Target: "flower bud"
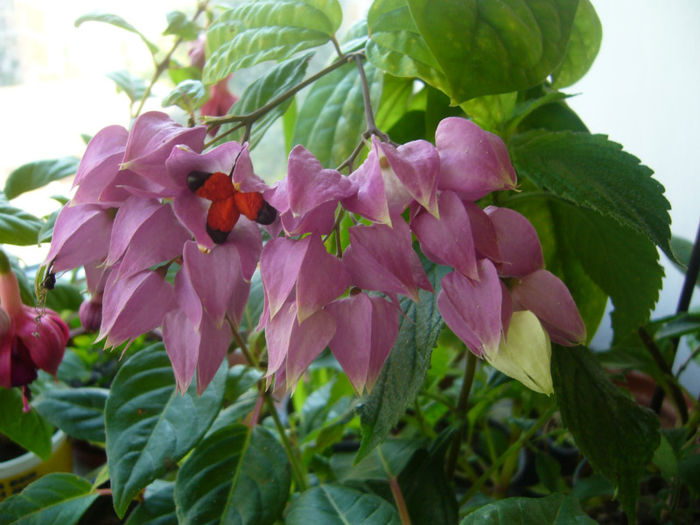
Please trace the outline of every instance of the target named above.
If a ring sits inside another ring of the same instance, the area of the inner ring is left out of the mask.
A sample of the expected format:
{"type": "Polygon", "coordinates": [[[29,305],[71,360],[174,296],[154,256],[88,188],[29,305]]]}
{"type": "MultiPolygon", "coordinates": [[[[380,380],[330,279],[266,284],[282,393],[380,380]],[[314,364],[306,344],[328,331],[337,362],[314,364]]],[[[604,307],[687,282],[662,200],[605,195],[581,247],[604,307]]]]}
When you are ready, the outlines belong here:
{"type": "Polygon", "coordinates": [[[97,332],[100,327],[102,319],[102,302],[94,297],[83,302],[79,309],[79,317],[81,324],[86,331],[91,332],[97,332]]]}
{"type": "Polygon", "coordinates": [[[519,381],[532,390],[549,395],[553,393],[553,385],[550,367],[551,359],[551,345],[549,337],[537,318],[531,311],[518,311],[513,313],[508,331],[505,337],[501,342],[496,352],[487,352],[485,356],[488,362],[495,368],[507,375],[519,381]]]}

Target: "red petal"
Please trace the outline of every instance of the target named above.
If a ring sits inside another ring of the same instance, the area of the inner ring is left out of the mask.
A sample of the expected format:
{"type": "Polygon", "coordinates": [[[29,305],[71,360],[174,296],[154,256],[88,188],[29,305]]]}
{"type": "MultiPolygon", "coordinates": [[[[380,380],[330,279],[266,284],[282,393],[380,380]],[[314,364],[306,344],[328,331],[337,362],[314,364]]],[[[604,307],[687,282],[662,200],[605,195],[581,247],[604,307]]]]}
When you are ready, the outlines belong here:
{"type": "Polygon", "coordinates": [[[240,214],[234,200],[233,196],[223,200],[219,200],[212,202],[207,215],[207,225],[209,228],[223,232],[230,232],[238,221],[240,214]]]}
{"type": "Polygon", "coordinates": [[[231,180],[227,174],[221,172],[217,172],[212,174],[196,192],[198,196],[215,202],[229,198],[233,196],[235,191],[231,180]]]}

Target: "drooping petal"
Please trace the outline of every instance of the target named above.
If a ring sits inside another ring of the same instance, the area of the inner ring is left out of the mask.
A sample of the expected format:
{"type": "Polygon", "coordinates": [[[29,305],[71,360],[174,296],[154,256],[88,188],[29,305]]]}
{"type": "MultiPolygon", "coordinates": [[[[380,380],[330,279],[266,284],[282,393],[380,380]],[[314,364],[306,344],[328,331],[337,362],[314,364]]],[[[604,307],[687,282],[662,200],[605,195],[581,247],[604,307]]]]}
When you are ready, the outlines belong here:
{"type": "Polygon", "coordinates": [[[468,215],[473,236],[477,258],[487,258],[496,263],[502,262],[500,251],[499,252],[496,230],[488,215],[476,203],[468,201],[461,201],[468,215]]]}
{"type": "Polygon", "coordinates": [[[203,253],[194,241],[188,241],[185,245],[183,251],[183,267],[187,269],[187,274],[207,313],[217,325],[221,324],[232,300],[233,287],[229,284],[240,277],[241,272],[238,251],[233,245],[219,245],[207,253],[203,253]]]}
{"type": "Polygon", "coordinates": [[[106,264],[113,265],[123,256],[120,268],[121,275],[126,275],[143,270],[160,263],[171,260],[181,254],[183,245],[191,236],[176,218],[169,204],[162,204],[154,200],[131,197],[118,211],[114,222],[106,264]]]}
{"type": "Polygon", "coordinates": [[[228,175],[234,167],[234,162],[238,167],[237,160],[242,152],[243,147],[237,142],[232,142],[225,143],[202,154],[198,152],[199,150],[179,145],[173,148],[165,161],[165,165],[170,178],[171,184],[180,189],[187,187],[187,178],[190,173],[197,172],[211,174],[219,172],[228,175]]]}
{"type": "Polygon", "coordinates": [[[178,193],[174,198],[172,204],[174,213],[178,219],[192,234],[199,245],[205,248],[211,249],[216,245],[207,231],[207,213],[210,206],[210,202],[197,196],[186,187],[178,193]]]}
{"type": "Polygon", "coordinates": [[[117,125],[112,125],[104,128],[92,137],[81,160],[73,182],[73,186],[81,185],[82,183],[94,178],[101,178],[101,172],[105,171],[113,175],[118,169],[119,164],[124,154],[128,136],[128,132],[124,127],[117,125]]]}
{"type": "Polygon", "coordinates": [[[358,393],[362,393],[366,384],[372,349],[372,303],[366,294],[362,293],[332,302],[325,308],[336,320],[336,331],[329,344],[330,349],[355,389],[358,393]]]}
{"type": "Polygon", "coordinates": [[[265,329],[265,336],[267,345],[268,361],[268,366],[266,375],[270,376],[279,370],[286,359],[289,347],[289,343],[293,328],[297,324],[296,307],[294,301],[287,301],[279,310],[277,314],[267,322],[265,329]]]}
{"type": "Polygon", "coordinates": [[[311,236],[298,240],[279,238],[270,240],[263,249],[260,261],[260,270],[265,293],[265,302],[271,318],[275,317],[286,301],[294,287],[311,240],[311,236]]]}
{"type": "Polygon", "coordinates": [[[337,202],[332,201],[322,204],[308,213],[296,219],[290,211],[280,215],[281,222],[285,232],[290,236],[301,235],[307,233],[312,233],[322,235],[328,235],[332,230],[335,223],[335,213],[337,206],[337,202]]]}
{"type": "Polygon", "coordinates": [[[126,340],[134,338],[161,325],[165,314],[175,306],[173,287],[166,282],[160,274],[150,271],[144,271],[125,278],[115,278],[117,272],[112,272],[105,288],[103,299],[103,314],[102,325],[98,339],[106,338],[105,345],[109,347],[117,346],[126,340]]]}
{"type": "Polygon", "coordinates": [[[112,219],[106,210],[91,204],[79,204],[74,206],[68,205],[61,210],[55,224],[51,245],[46,261],[53,261],[53,271],[59,272],[97,261],[101,261],[107,255],[112,225],[112,219]]]}
{"type": "Polygon", "coordinates": [[[269,189],[269,186],[258,176],[254,172],[253,166],[250,157],[248,143],[244,143],[239,155],[238,155],[232,177],[233,183],[237,190],[243,192],[255,192],[262,193],[269,189]]]}
{"type": "Polygon", "coordinates": [[[363,289],[403,294],[416,301],[418,300],[418,287],[432,291],[430,283],[412,246],[410,229],[403,219],[398,218],[393,221],[394,227],[378,224],[370,226],[359,225],[349,228],[350,244],[343,257],[343,261],[351,276],[352,283],[363,289]]]}
{"type": "Polygon", "coordinates": [[[490,206],[485,209],[496,231],[498,246],[502,261],[499,267],[499,275],[509,277],[522,277],[542,268],[544,264],[542,249],[535,229],[526,217],[511,209],[490,206]]]}
{"type": "Polygon", "coordinates": [[[479,281],[471,281],[458,272],[451,272],[442,279],[442,287],[437,300],[438,308],[445,322],[450,328],[467,346],[475,354],[481,357],[488,351],[494,351],[498,346],[502,331],[502,294],[500,281],[495,268],[490,261],[483,259],[478,262],[479,276],[479,281]]]}
{"type": "Polygon", "coordinates": [[[175,295],[178,306],[186,315],[190,323],[194,326],[199,326],[203,315],[204,311],[200,298],[195,290],[187,268],[182,267],[176,275],[175,280],[175,295]]]}
{"type": "Polygon", "coordinates": [[[515,188],[517,178],[505,145],[500,137],[482,129],[471,121],[458,117],[449,117],[442,120],[438,125],[435,136],[436,146],[440,156],[439,190],[452,190],[465,200],[475,201],[493,191],[511,189],[515,188]]]}
{"type": "Polygon", "coordinates": [[[469,217],[460,199],[452,192],[447,191],[441,193],[439,200],[440,219],[423,210],[418,212],[413,218],[410,225],[419,241],[423,253],[430,259],[437,263],[451,266],[467,277],[474,279],[478,278],[474,240],[469,217]]]}
{"type": "Polygon", "coordinates": [[[400,308],[394,303],[377,296],[371,296],[372,306],[372,330],[371,353],[366,385],[367,390],[371,390],[375,383],[387,358],[397,339],[399,326],[398,319],[400,308]]]}
{"type": "Polygon", "coordinates": [[[379,224],[391,224],[391,216],[380,165],[377,146],[373,145],[366,159],[358,169],[350,174],[349,178],[356,189],[356,193],[342,200],[342,205],[346,210],[360,215],[379,224]]]}
{"type": "Polygon", "coordinates": [[[201,339],[199,351],[199,357],[197,367],[197,394],[201,395],[214,377],[225,357],[232,337],[231,330],[228,324],[224,323],[218,326],[214,320],[205,315],[200,326],[201,339]]]}
{"type": "Polygon", "coordinates": [[[197,326],[193,324],[182,309],[174,309],[166,314],[163,321],[163,336],[164,344],[172,365],[178,391],[184,393],[188,388],[194,376],[198,360],[201,335],[197,326]]]}
{"type": "Polygon", "coordinates": [[[350,276],[340,260],[327,252],[319,236],[310,235],[308,239],[309,244],[297,277],[296,290],[297,311],[298,321],[301,323],[321,308],[342,294],[350,285],[350,276]]]}
{"type": "Polygon", "coordinates": [[[490,364],[503,373],[519,381],[534,391],[549,395],[553,393],[553,386],[551,372],[551,345],[547,334],[534,314],[528,311],[514,312],[507,334],[495,352],[487,352],[485,357],[490,364]]]}
{"type": "Polygon", "coordinates": [[[231,244],[237,248],[241,266],[242,275],[245,280],[250,281],[256,269],[261,256],[262,246],[262,234],[258,225],[242,218],[236,225],[229,235],[225,244],[231,244]]]}
{"type": "Polygon", "coordinates": [[[548,271],[542,269],[534,272],[522,278],[511,290],[512,296],[522,307],[536,315],[554,342],[566,346],[585,344],[586,340],[586,329],[577,307],[566,285],[557,277],[548,271]]]}
{"type": "Polygon", "coordinates": [[[334,169],[323,169],[322,165],[313,155],[301,145],[296,145],[290,153],[289,158],[286,190],[289,203],[289,209],[295,217],[301,216],[329,201],[337,201],[351,195],[354,190],[352,182],[334,169]]]}
{"type": "Polygon", "coordinates": [[[165,187],[169,187],[171,182],[166,165],[166,161],[176,145],[184,145],[197,152],[202,151],[206,134],[206,127],[198,126],[190,128],[184,127],[174,121],[165,113],[152,111],[144,113],[136,119],[130,131],[122,164],[122,169],[128,169],[165,187]]]}
{"type": "MultiPolygon", "coordinates": [[[[402,145],[397,148],[387,143],[378,143],[378,147],[386,157],[392,170],[396,177],[402,184],[404,189],[433,216],[439,217],[437,195],[437,183],[440,170],[440,160],[438,152],[434,146],[425,140],[415,140],[402,145]]],[[[392,210],[390,205],[391,214],[400,213],[404,210],[392,210]]]]}
{"type": "Polygon", "coordinates": [[[286,360],[286,380],[288,389],[293,388],[301,375],[311,363],[329,343],[335,333],[336,327],[335,320],[331,314],[324,310],[318,310],[300,324],[295,318],[292,328],[286,360]]]}

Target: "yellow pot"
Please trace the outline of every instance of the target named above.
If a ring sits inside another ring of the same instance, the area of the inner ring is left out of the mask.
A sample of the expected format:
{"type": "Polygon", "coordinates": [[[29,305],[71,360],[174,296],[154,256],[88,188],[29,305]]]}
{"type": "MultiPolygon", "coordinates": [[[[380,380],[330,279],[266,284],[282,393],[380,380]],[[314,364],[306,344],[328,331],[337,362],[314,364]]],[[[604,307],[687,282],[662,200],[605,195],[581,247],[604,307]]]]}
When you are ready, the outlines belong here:
{"type": "Polygon", "coordinates": [[[52,436],[52,453],[48,460],[44,460],[33,453],[29,452],[5,462],[0,462],[0,501],[12,495],[20,492],[23,488],[42,476],[51,472],[72,472],[72,452],[70,442],[65,434],[59,430],[52,436]]]}

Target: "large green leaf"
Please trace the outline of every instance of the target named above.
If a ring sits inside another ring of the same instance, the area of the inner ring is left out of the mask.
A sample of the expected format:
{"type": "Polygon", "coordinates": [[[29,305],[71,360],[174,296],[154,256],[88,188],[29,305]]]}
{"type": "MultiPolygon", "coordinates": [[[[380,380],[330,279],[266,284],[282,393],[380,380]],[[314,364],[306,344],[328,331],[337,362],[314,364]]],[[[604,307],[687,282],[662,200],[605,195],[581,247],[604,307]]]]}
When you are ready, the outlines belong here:
{"type": "Polygon", "coordinates": [[[57,312],[61,312],[67,310],[74,312],[78,311],[83,301],[83,297],[78,288],[68,283],[58,282],[49,292],[46,297],[46,301],[45,306],[57,312]]]}
{"type": "Polygon", "coordinates": [[[36,454],[44,459],[48,459],[51,454],[51,439],[54,428],[36,411],[23,412],[22,395],[19,389],[15,388],[6,389],[0,386],[0,432],[22,447],[36,454]]]}
{"type": "Polygon", "coordinates": [[[589,208],[614,219],[633,230],[641,231],[672,257],[669,245],[670,233],[669,204],[663,193],[664,187],[652,177],[652,170],[640,163],[639,159],[622,150],[622,146],[609,140],[606,136],[569,132],[534,132],[513,138],[510,150],[513,162],[519,174],[528,178],[541,188],[546,188],[556,194],[581,206],[589,208]]]}
{"type": "Polygon", "coordinates": [[[509,525],[513,524],[534,525],[593,525],[597,523],[582,510],[576,498],[559,493],[555,493],[546,497],[538,498],[506,498],[484,506],[468,515],[459,525],[509,525]]]}
{"type": "Polygon", "coordinates": [[[286,58],[299,51],[325,44],[332,38],[339,27],[342,19],[342,10],[337,0],[259,0],[257,1],[246,1],[227,11],[214,21],[207,33],[207,60],[203,73],[203,79],[206,84],[212,84],[237,70],[267,60],[278,60],[286,58]]]}
{"type": "Polygon", "coordinates": [[[161,480],[157,480],[150,485],[146,489],[143,501],[129,514],[129,518],[125,525],[170,525],[177,522],[176,511],[174,499],[174,482],[168,482],[161,480]]]}
{"type": "Polygon", "coordinates": [[[243,424],[233,424],[221,428],[208,436],[200,443],[178,472],[175,488],[175,496],[178,518],[181,523],[214,524],[261,525],[272,524],[278,519],[287,501],[291,482],[290,468],[283,447],[268,430],[258,425],[252,430],[243,424]]]}
{"type": "MultiPolygon", "coordinates": [[[[273,68],[246,88],[240,99],[229,109],[229,114],[236,115],[247,115],[252,113],[277,97],[288,91],[303,80],[309,62],[312,54],[306,54],[283,62],[273,68]]],[[[252,149],[262,138],[267,130],[289,107],[294,99],[291,98],[277,105],[254,122],[249,142],[252,149]]],[[[245,130],[241,129],[233,134],[229,134],[221,141],[236,140],[242,140],[245,130]]],[[[220,126],[219,133],[224,133],[233,127],[233,123],[220,126]]]]}
{"type": "Polygon", "coordinates": [[[441,279],[450,269],[446,267],[431,265],[427,273],[436,293],[419,291],[419,302],[415,303],[408,300],[404,301],[404,314],[401,318],[397,339],[372,391],[364,400],[359,409],[362,427],[362,440],[357,459],[361,459],[386,438],[393,427],[403,415],[407,406],[412,403],[423,384],[433,348],[443,325],[443,321],[437,307],[436,297],[441,279]]]}
{"type": "Polygon", "coordinates": [[[225,389],[226,373],[225,364],[218,372],[207,389],[198,397],[194,383],[184,395],[177,392],[170,361],[161,343],[138,352],[122,365],[113,382],[110,395],[105,406],[106,448],[111,479],[114,506],[119,516],[123,516],[132,498],[143,488],[169,470],[175,468],[177,462],[198,443],[213,421],[221,406],[225,389]]]}
{"type": "Polygon", "coordinates": [[[616,340],[636,330],[649,319],[650,313],[658,298],[664,272],[658,260],[658,253],[652,242],[637,230],[632,229],[598,213],[559,203],[555,210],[555,218],[561,230],[566,233],[566,241],[570,249],[578,259],[587,275],[612,299],[615,309],[611,317],[616,340]]]}
{"type": "Polygon", "coordinates": [[[579,0],[578,6],[566,54],[562,63],[552,74],[554,88],[562,88],[572,85],[585,75],[593,63],[599,50],[602,38],[602,26],[595,10],[590,0],[579,0]]]}
{"type": "Polygon", "coordinates": [[[13,171],[8,177],[5,184],[4,192],[8,200],[15,198],[21,194],[44,186],[53,181],[67,177],[76,173],[79,161],[76,157],[64,157],[59,159],[43,160],[29,163],[22,166],[13,171]]]}
{"type": "Polygon", "coordinates": [[[49,421],[69,435],[74,438],[97,442],[105,442],[104,407],[110,390],[100,388],[84,387],[73,389],[61,389],[57,388],[47,390],[37,397],[33,404],[36,410],[49,421]]]}
{"type": "Polygon", "coordinates": [[[448,81],[438,63],[418,30],[405,0],[375,0],[370,8],[367,18],[370,39],[366,45],[366,53],[369,61],[378,68],[398,77],[417,77],[445,92],[449,92],[448,81]]]}
{"type": "Polygon", "coordinates": [[[73,474],[65,473],[51,473],[40,478],[25,488],[22,492],[11,497],[0,503],[0,523],[7,525],[74,525],[98,496],[92,489],[92,484],[88,481],[73,474]]]}
{"type": "Polygon", "coordinates": [[[574,437],[578,447],[595,469],[619,487],[619,498],[629,517],[633,515],[639,491],[639,481],[660,442],[659,419],[653,412],[640,406],[631,398],[623,393],[609,381],[604,371],[592,353],[583,347],[563,348],[555,345],[552,354],[552,374],[557,401],[564,423],[574,437]]]}
{"type": "Polygon", "coordinates": [[[140,38],[148,48],[151,54],[154,55],[158,52],[158,47],[147,38],[131,24],[118,15],[98,12],[92,12],[78,18],[75,22],[75,27],[79,27],[83,23],[87,21],[95,21],[109,24],[133,33],[139,36],[140,38]]]}
{"type": "Polygon", "coordinates": [[[399,525],[400,521],[395,508],[379,496],[364,493],[354,489],[336,485],[320,485],[304,492],[291,504],[285,521],[286,525],[307,525],[312,522],[327,525],[399,525]]]}
{"type": "Polygon", "coordinates": [[[19,208],[16,208],[9,204],[4,195],[0,195],[0,244],[25,245],[33,245],[37,243],[38,233],[42,227],[43,223],[40,219],[25,211],[19,208]]]}
{"type": "MultiPolygon", "coordinates": [[[[338,166],[348,158],[360,140],[362,132],[366,129],[361,80],[356,63],[350,63],[334,71],[315,83],[305,100],[298,115],[292,144],[302,144],[317,157],[324,167],[331,168],[338,166]]],[[[370,64],[365,64],[365,72],[370,88],[370,95],[373,105],[378,104],[381,95],[382,83],[382,73],[370,64]]]]}
{"type": "Polygon", "coordinates": [[[482,0],[406,0],[418,30],[447,79],[448,85],[446,92],[455,104],[476,96],[522,90],[540,84],[561,62],[566,51],[577,7],[578,0],[501,0],[497,2],[482,0]]]}

